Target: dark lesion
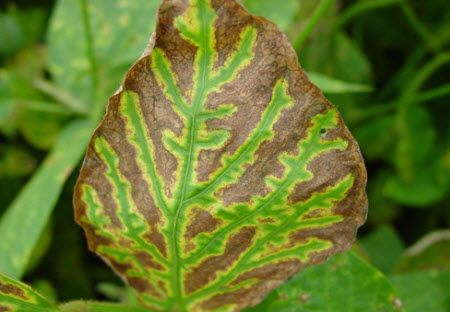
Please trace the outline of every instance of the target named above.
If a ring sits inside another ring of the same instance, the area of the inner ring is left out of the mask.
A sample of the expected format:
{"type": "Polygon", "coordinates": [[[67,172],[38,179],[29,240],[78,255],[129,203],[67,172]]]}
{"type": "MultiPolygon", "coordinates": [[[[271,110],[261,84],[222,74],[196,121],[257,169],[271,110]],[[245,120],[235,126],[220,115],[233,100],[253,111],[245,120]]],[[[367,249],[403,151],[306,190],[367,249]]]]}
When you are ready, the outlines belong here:
{"type": "Polygon", "coordinates": [[[199,234],[204,233],[210,233],[217,229],[221,224],[221,220],[216,218],[210,213],[204,210],[197,207],[194,207],[189,217],[190,221],[191,220],[187,227],[184,236],[185,240],[186,238],[185,252],[191,251],[195,249],[195,244],[193,241],[199,234]]]}
{"type": "Polygon", "coordinates": [[[14,297],[22,299],[25,301],[27,301],[30,299],[26,294],[24,290],[12,284],[11,284],[0,282],[0,294],[14,297]]]}

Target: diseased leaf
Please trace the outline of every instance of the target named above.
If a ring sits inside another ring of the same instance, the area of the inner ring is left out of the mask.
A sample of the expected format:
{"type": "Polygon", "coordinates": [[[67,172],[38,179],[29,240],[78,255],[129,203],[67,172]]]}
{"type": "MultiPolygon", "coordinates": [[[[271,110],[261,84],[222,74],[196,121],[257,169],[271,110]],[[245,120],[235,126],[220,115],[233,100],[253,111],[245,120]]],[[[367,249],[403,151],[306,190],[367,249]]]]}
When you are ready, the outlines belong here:
{"type": "Polygon", "coordinates": [[[140,293],[140,300],[151,309],[167,311],[236,311],[259,302],[271,290],[308,265],[321,262],[330,255],[351,247],[357,228],[365,221],[367,200],[365,193],[366,173],[358,147],[336,110],[310,82],[299,67],[295,53],[285,36],[272,23],[249,14],[233,0],[164,0],[160,8],[156,33],[149,52],[128,73],[120,92],[111,98],[106,116],[91,140],[75,191],[76,220],[85,228],[90,248],[102,257],[123,279],[140,293]]]}
{"type": "Polygon", "coordinates": [[[145,312],[149,310],[144,308],[143,307],[131,306],[113,303],[109,303],[86,301],[75,301],[60,306],[61,312],[145,312]]]}
{"type": "Polygon", "coordinates": [[[25,284],[0,274],[0,311],[5,312],[46,312],[57,311],[59,310],[29,286],[25,284]]]}
{"type": "Polygon", "coordinates": [[[245,311],[284,312],[358,312],[362,311],[375,312],[398,312],[403,311],[401,301],[392,285],[384,275],[368,264],[353,252],[348,252],[336,256],[330,259],[325,263],[318,266],[308,268],[297,275],[291,280],[271,293],[260,305],[245,311]]]}

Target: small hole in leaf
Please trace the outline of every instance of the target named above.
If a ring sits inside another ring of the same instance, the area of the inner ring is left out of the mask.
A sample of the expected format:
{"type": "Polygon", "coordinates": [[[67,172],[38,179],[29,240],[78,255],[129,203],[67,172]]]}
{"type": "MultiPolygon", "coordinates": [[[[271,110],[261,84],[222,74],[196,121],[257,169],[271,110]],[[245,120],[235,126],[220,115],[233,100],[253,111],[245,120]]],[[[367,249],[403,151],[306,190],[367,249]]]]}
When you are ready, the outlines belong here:
{"type": "Polygon", "coordinates": [[[326,134],[327,130],[328,129],[322,128],[320,131],[321,136],[324,136],[326,134]]]}

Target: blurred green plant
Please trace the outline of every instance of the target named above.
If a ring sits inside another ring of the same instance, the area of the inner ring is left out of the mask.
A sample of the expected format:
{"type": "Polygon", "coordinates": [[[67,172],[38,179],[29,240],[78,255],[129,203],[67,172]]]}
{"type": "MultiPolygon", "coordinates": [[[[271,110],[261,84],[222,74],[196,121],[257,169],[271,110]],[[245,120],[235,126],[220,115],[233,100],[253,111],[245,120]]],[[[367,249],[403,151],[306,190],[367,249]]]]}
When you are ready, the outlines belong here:
{"type": "MultiPolygon", "coordinates": [[[[273,20],[286,32],[295,45],[302,65],[331,101],[336,104],[358,140],[367,162],[370,177],[368,186],[370,210],[366,234],[361,241],[360,255],[385,274],[399,292],[398,296],[389,297],[391,307],[401,309],[401,302],[408,311],[450,311],[448,274],[449,244],[445,238],[419,249],[404,248],[428,232],[450,226],[449,192],[450,188],[450,131],[448,122],[450,87],[447,73],[450,67],[450,2],[438,0],[432,2],[407,0],[292,0],[288,1],[258,0],[242,0],[249,10],[273,20]]],[[[0,209],[2,213],[0,221],[0,272],[20,280],[28,271],[27,279],[34,280],[43,267],[32,270],[42,259],[42,254],[46,252],[46,228],[59,227],[50,218],[68,177],[80,161],[90,135],[103,114],[107,98],[116,90],[125,72],[146,46],[159,1],[81,0],[58,0],[48,21],[50,10],[45,6],[4,5],[0,14],[0,209]]],[[[314,284],[301,285],[300,279],[308,280],[308,274],[328,275],[338,267],[351,272],[354,260],[362,270],[376,270],[353,254],[339,257],[296,278],[291,283],[300,283],[298,290],[307,289],[309,303],[324,290],[316,290],[314,284]]],[[[72,246],[76,253],[63,253],[64,239],[53,238],[52,260],[67,257],[81,257],[81,243],[75,239],[72,246]]],[[[297,294],[283,288],[273,293],[265,303],[267,307],[279,307],[280,298],[287,302],[297,294]]],[[[66,212],[56,218],[71,218],[71,201],[65,198],[59,200],[58,208],[66,212]]],[[[59,295],[65,299],[78,297],[73,292],[60,290],[61,285],[55,285],[59,295]]],[[[81,282],[73,272],[65,272],[81,285],[94,281],[84,276],[81,282]]],[[[72,183],[67,183],[66,192],[70,195],[72,183]]],[[[102,273],[98,279],[114,279],[102,273]]],[[[309,311],[306,306],[295,311],[309,311]]],[[[382,283],[389,285],[389,281],[383,277],[382,283]]],[[[79,267],[81,261],[72,261],[79,267]]],[[[358,286],[356,278],[351,283],[358,286]]],[[[85,272],[95,271],[89,267],[85,272]]]]}

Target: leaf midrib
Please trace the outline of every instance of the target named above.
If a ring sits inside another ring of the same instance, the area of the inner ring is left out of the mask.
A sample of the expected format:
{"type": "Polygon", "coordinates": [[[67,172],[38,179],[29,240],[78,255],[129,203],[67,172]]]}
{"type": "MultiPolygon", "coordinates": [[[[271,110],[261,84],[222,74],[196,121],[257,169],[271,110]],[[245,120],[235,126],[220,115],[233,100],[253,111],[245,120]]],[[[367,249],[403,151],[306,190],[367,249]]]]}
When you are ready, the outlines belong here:
{"type": "MultiPolygon", "coordinates": [[[[195,127],[197,115],[204,99],[206,80],[208,73],[207,69],[208,65],[208,55],[205,53],[200,60],[201,83],[199,88],[198,93],[194,94],[192,106],[194,109],[191,119],[191,123],[189,149],[189,155],[188,160],[185,164],[185,174],[182,183],[182,190],[178,206],[175,215],[174,223],[172,229],[172,239],[171,241],[174,259],[173,279],[176,303],[183,307],[183,301],[181,280],[180,267],[180,260],[178,239],[177,235],[179,226],[180,217],[185,207],[184,200],[186,193],[187,185],[189,180],[188,177],[191,173],[192,162],[193,158],[193,152],[195,148],[197,128],[195,127]]],[[[199,12],[202,28],[206,25],[204,10],[200,9],[199,12]]],[[[208,39],[206,35],[206,31],[201,31],[203,47],[206,47],[208,43],[208,39]]],[[[197,53],[200,53],[200,46],[197,53]]]]}

